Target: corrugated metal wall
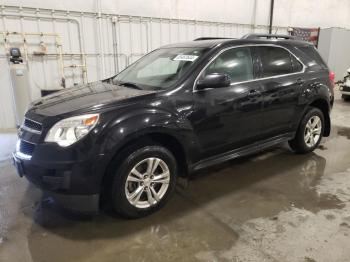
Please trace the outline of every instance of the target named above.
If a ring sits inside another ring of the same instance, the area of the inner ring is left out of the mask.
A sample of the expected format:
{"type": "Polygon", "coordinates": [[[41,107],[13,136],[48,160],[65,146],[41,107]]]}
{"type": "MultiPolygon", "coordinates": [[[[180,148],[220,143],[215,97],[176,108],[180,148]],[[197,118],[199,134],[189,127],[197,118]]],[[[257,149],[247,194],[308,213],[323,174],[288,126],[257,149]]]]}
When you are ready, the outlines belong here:
{"type": "MultiPolygon", "coordinates": [[[[15,126],[12,96],[12,88],[9,73],[9,66],[6,47],[12,46],[21,48],[22,52],[27,54],[27,61],[31,82],[31,94],[32,100],[40,97],[40,89],[56,89],[61,87],[63,74],[65,80],[65,84],[67,88],[77,84],[99,80],[113,75],[138,59],[143,55],[161,46],[166,44],[192,40],[198,37],[205,36],[239,37],[251,32],[267,32],[267,26],[254,26],[247,24],[219,23],[215,22],[128,16],[115,14],[101,14],[93,13],[18,7],[10,6],[1,6],[0,13],[0,112],[0,128],[10,128],[15,126]]],[[[277,27],[273,30],[278,33],[286,33],[286,27],[277,27]]]]}

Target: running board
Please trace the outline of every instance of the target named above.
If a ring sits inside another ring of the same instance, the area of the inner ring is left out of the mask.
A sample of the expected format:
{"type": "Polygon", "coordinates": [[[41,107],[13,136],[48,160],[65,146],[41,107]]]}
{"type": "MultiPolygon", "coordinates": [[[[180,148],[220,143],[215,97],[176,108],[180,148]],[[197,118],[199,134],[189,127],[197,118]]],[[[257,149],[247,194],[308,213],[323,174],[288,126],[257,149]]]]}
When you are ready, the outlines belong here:
{"type": "Polygon", "coordinates": [[[190,171],[195,171],[225,162],[229,160],[259,152],[266,149],[282,143],[294,138],[295,133],[289,133],[282,135],[265,140],[257,142],[253,144],[236,149],[214,156],[199,161],[190,166],[190,171]]]}

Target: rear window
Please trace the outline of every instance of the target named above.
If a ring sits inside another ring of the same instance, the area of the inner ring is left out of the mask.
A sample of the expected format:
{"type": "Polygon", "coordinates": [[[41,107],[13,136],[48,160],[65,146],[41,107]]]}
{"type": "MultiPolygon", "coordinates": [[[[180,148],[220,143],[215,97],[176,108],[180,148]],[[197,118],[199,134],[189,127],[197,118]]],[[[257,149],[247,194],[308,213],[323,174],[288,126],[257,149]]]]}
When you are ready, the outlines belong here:
{"type": "Polygon", "coordinates": [[[305,46],[301,47],[297,47],[298,50],[303,53],[303,55],[306,59],[307,60],[305,64],[310,68],[313,69],[327,69],[327,65],[326,64],[319,54],[315,47],[313,46],[305,46]]]}

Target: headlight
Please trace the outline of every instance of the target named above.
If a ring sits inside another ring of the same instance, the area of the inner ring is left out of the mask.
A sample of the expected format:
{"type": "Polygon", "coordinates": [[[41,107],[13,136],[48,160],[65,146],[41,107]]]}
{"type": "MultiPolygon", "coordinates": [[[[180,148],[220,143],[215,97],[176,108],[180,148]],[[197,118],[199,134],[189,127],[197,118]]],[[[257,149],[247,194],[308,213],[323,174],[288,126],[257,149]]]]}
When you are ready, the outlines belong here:
{"type": "Polygon", "coordinates": [[[87,134],[88,134],[90,130],[94,128],[99,118],[99,114],[89,114],[85,115],[77,116],[64,119],[56,123],[49,131],[45,139],[46,142],[55,142],[62,147],[66,147],[74,143],[82,138],[87,134]]]}

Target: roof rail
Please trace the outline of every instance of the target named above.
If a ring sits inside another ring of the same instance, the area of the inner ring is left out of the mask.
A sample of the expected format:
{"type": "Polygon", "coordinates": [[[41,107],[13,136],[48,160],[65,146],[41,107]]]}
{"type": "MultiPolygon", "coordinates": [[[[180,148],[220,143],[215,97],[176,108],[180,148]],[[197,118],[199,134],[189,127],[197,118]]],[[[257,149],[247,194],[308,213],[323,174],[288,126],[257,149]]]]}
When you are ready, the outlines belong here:
{"type": "Polygon", "coordinates": [[[219,37],[199,37],[201,38],[197,38],[192,41],[196,41],[209,40],[213,40],[228,39],[235,39],[233,38],[219,37]]]}
{"type": "Polygon", "coordinates": [[[293,40],[297,40],[297,38],[295,36],[287,35],[268,34],[267,34],[247,34],[242,37],[242,39],[257,39],[261,38],[274,39],[280,39],[293,40]]]}

